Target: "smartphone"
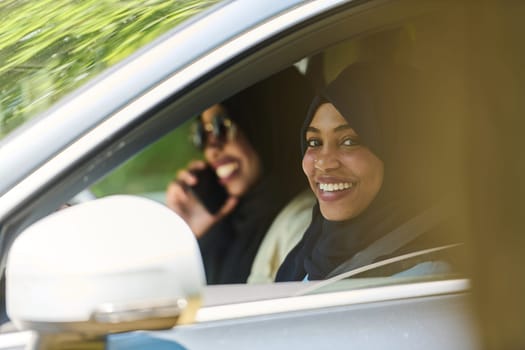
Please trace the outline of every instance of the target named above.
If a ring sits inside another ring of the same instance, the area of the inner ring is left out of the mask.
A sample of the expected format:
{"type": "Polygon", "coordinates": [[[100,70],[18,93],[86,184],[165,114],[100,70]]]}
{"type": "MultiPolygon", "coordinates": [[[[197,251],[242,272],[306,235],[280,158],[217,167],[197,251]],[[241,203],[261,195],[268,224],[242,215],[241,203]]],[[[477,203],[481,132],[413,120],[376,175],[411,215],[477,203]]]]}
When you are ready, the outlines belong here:
{"type": "Polygon", "coordinates": [[[225,187],[220,183],[219,179],[214,170],[209,165],[206,168],[194,171],[193,174],[196,176],[198,181],[196,185],[190,187],[191,191],[211,214],[215,214],[221,209],[228,197],[228,194],[225,187]]]}

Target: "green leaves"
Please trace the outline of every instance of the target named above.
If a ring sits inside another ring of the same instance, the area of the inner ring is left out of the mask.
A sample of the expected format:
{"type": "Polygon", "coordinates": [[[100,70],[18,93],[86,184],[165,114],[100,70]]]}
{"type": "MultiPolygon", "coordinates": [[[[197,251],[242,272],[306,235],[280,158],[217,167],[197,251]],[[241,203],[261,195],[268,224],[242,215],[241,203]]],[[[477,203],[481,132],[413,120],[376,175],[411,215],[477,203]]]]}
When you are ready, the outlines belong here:
{"type": "Polygon", "coordinates": [[[106,68],[118,62],[179,23],[217,2],[219,0],[183,0],[175,1],[153,0],[146,1],[130,0],[78,0],[5,0],[0,2],[0,12],[2,16],[2,25],[0,29],[0,110],[0,138],[28,119],[47,108],[63,96],[106,68]]]}

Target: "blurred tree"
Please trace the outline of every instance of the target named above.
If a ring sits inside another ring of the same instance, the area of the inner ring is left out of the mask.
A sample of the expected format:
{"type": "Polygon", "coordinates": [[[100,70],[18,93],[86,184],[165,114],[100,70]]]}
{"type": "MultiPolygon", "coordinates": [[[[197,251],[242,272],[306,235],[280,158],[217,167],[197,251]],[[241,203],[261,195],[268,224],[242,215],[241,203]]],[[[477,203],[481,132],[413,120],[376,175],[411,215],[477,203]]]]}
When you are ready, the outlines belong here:
{"type": "Polygon", "coordinates": [[[70,0],[5,0],[0,3],[0,12],[3,16],[0,31],[0,112],[0,139],[28,119],[47,108],[63,96],[105,69],[121,60],[184,20],[219,1],[217,0],[184,0],[174,1],[152,0],[145,1],[131,0],[109,0],[105,1],[89,0],[80,1],[70,0]]]}
{"type": "MultiPolygon", "coordinates": [[[[29,119],[48,108],[65,95],[102,71],[120,61],[186,19],[207,8],[219,0],[180,0],[174,1],[152,0],[82,0],[5,0],[0,2],[0,12],[3,16],[0,31],[0,116],[0,139],[29,119]]],[[[175,152],[192,157],[197,156],[186,138],[188,125],[173,132],[128,162],[94,187],[94,191],[99,195],[114,193],[133,193],[155,191],[163,189],[178,167],[185,165],[188,159],[174,157],[175,152]]]]}

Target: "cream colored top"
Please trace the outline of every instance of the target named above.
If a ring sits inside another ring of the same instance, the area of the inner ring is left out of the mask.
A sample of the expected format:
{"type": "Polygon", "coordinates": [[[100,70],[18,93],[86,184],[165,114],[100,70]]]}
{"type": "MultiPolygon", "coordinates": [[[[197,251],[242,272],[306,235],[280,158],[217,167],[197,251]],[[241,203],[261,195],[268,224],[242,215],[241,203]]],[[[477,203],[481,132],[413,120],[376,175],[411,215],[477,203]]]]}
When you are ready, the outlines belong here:
{"type": "Polygon", "coordinates": [[[291,249],[299,242],[311,221],[311,211],[317,199],[309,188],[304,190],[295,197],[285,206],[274,220],[260,246],[253,263],[250,275],[246,283],[268,283],[273,282],[279,267],[291,249]]]}

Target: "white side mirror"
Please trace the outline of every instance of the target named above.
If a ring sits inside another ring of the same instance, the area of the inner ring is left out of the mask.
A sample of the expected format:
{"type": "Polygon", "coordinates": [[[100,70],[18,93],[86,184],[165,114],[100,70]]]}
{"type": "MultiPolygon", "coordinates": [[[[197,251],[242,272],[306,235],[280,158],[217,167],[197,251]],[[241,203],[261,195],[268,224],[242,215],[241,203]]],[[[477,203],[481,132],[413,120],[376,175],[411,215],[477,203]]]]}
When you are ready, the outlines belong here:
{"type": "Polygon", "coordinates": [[[18,328],[35,330],[42,333],[69,332],[98,335],[127,330],[167,328],[179,323],[190,321],[198,308],[201,291],[205,283],[204,271],[196,239],[190,229],[183,220],[165,206],[151,200],[132,196],[111,196],[87,202],[58,211],[27,228],[15,241],[9,253],[6,271],[6,298],[8,315],[18,328]]]}

